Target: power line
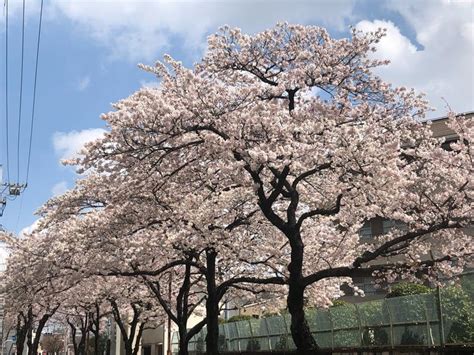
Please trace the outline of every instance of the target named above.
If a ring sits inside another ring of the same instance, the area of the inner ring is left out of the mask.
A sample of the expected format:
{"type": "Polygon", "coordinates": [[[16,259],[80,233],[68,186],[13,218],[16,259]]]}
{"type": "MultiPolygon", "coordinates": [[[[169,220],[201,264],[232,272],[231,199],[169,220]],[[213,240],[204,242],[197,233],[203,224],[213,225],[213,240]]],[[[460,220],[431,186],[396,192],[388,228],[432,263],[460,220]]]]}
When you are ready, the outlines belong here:
{"type": "Polygon", "coordinates": [[[27,162],[26,178],[25,183],[25,187],[28,183],[29,177],[30,163],[32,144],[33,131],[34,127],[35,108],[36,98],[37,76],[38,72],[39,54],[40,47],[41,31],[42,26],[43,4],[43,0],[41,0],[39,21],[37,41],[36,56],[35,68],[34,81],[33,93],[32,110],[30,126],[29,144],[27,162]]]}
{"type": "Polygon", "coordinates": [[[21,58],[20,81],[19,104],[18,129],[17,138],[17,183],[20,183],[20,149],[21,127],[22,108],[23,88],[24,64],[24,56],[25,22],[25,9],[26,5],[25,4],[26,0],[23,0],[22,15],[22,29],[21,52],[21,58]]]}
{"type": "Polygon", "coordinates": [[[7,165],[6,163],[7,177],[7,183],[10,183],[10,175],[9,152],[9,126],[8,121],[9,123],[8,94],[8,53],[8,36],[9,38],[8,31],[9,26],[8,23],[8,17],[9,19],[8,13],[9,11],[8,0],[5,0],[5,8],[6,12],[5,16],[5,32],[6,36],[5,43],[5,57],[6,55],[5,64],[5,110],[6,116],[5,120],[6,130],[6,159],[7,165]]]}

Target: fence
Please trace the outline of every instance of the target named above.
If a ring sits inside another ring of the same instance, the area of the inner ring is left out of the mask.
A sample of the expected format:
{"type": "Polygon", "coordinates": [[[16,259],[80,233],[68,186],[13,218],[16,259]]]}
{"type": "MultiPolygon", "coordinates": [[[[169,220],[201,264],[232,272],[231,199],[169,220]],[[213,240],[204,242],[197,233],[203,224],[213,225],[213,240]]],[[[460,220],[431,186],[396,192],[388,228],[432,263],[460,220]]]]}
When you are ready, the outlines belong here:
{"type": "MultiPolygon", "coordinates": [[[[427,348],[449,346],[474,346],[474,275],[472,274],[463,280],[463,287],[450,287],[424,294],[384,299],[356,304],[351,304],[325,309],[308,309],[307,319],[314,337],[320,347],[329,350],[338,350],[359,348],[378,349],[412,347],[427,348]]],[[[290,351],[295,349],[290,332],[290,315],[284,315],[224,323],[219,326],[219,347],[222,352],[290,351]]],[[[189,349],[191,354],[205,353],[205,344],[206,328],[191,339],[189,349]]],[[[178,338],[175,332],[172,344],[173,354],[178,352],[178,338]]]]}

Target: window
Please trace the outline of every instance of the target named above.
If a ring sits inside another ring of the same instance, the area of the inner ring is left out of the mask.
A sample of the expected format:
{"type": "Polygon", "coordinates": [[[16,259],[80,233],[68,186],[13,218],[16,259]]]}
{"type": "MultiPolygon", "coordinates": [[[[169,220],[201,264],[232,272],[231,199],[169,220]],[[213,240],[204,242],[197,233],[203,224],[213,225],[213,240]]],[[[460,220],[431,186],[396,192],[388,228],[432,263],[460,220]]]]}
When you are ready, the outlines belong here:
{"type": "Polygon", "coordinates": [[[371,241],[372,237],[372,228],[371,223],[370,221],[366,221],[363,226],[360,230],[359,232],[360,236],[360,241],[363,243],[367,243],[371,241]]]}
{"type": "Polygon", "coordinates": [[[387,220],[383,220],[382,224],[383,234],[385,234],[389,232],[393,229],[400,230],[407,230],[406,224],[400,221],[387,220]]]}

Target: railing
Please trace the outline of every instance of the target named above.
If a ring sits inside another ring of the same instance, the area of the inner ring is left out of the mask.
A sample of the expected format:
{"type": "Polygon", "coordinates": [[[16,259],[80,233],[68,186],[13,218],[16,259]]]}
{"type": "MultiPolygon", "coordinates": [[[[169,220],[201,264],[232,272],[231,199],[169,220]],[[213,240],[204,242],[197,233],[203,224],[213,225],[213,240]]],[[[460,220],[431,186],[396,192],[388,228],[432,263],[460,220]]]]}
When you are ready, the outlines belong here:
{"type": "MultiPolygon", "coordinates": [[[[320,347],[328,350],[364,348],[377,349],[412,347],[474,346],[474,274],[463,277],[463,287],[451,287],[439,289],[427,294],[398,297],[322,309],[308,309],[307,319],[314,337],[320,347]]],[[[286,351],[295,349],[290,332],[290,315],[277,316],[224,323],[219,326],[219,347],[222,352],[231,352],[286,351]]],[[[189,349],[191,354],[205,353],[205,342],[206,328],[190,340],[189,349]]],[[[173,353],[177,353],[178,347],[177,333],[174,333],[172,344],[173,353]]]]}

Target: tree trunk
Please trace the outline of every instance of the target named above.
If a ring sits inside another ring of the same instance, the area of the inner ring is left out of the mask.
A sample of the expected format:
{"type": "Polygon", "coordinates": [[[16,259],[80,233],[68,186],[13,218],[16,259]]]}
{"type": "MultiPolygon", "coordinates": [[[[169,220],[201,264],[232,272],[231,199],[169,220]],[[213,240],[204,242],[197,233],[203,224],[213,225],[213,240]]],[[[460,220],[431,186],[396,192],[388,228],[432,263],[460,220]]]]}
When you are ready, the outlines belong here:
{"type": "Polygon", "coordinates": [[[79,355],[78,344],[77,346],[76,336],[77,330],[74,324],[67,318],[66,319],[67,323],[68,323],[71,330],[71,337],[74,353],[74,355],[79,355]]]}
{"type": "Polygon", "coordinates": [[[186,325],[180,325],[178,330],[179,334],[179,346],[178,355],[187,355],[189,354],[188,347],[188,343],[186,325]]]}
{"type": "Polygon", "coordinates": [[[191,265],[185,265],[185,273],[182,284],[178,293],[176,301],[177,306],[176,311],[176,315],[178,328],[179,338],[179,344],[178,355],[188,355],[189,351],[188,350],[189,339],[187,330],[188,316],[188,298],[191,285],[191,265]]]}
{"type": "Polygon", "coordinates": [[[111,343],[110,336],[107,340],[106,345],[105,355],[112,355],[110,354],[111,348],[111,343]]]}
{"type": "Polygon", "coordinates": [[[37,328],[35,330],[35,335],[33,339],[33,341],[28,343],[32,345],[28,347],[28,354],[31,355],[37,355],[40,342],[41,338],[42,332],[48,320],[53,316],[56,311],[58,307],[55,307],[54,309],[49,312],[51,313],[45,313],[38,322],[37,328]]]}
{"type": "Polygon", "coordinates": [[[304,308],[304,289],[298,285],[292,285],[291,281],[290,279],[289,292],[287,300],[288,309],[291,316],[291,324],[290,328],[293,339],[299,354],[316,354],[319,349],[312,335],[308,324],[305,317],[304,308]]]}
{"type": "Polygon", "coordinates": [[[219,333],[218,321],[219,311],[219,302],[216,285],[216,259],[217,253],[211,249],[206,252],[207,260],[207,273],[206,277],[207,281],[207,293],[208,295],[206,303],[207,328],[206,343],[206,354],[211,355],[219,355],[219,349],[218,345],[219,333]]]}
{"type": "Polygon", "coordinates": [[[17,354],[23,354],[24,349],[28,334],[31,326],[31,322],[26,320],[27,318],[23,317],[22,315],[18,315],[17,321],[16,332],[17,339],[16,342],[17,354]],[[23,324],[22,320],[25,320],[23,324]]]}
{"type": "Polygon", "coordinates": [[[87,311],[85,317],[84,322],[81,317],[81,337],[78,346],[78,355],[86,355],[86,340],[88,336],[88,324],[89,322],[88,313],[87,311]]]}
{"type": "Polygon", "coordinates": [[[125,347],[124,345],[125,355],[133,355],[132,339],[128,340],[125,341],[125,339],[124,339],[125,347]]]}
{"type": "Polygon", "coordinates": [[[287,299],[288,310],[291,315],[291,324],[290,328],[293,339],[299,354],[314,354],[319,353],[319,349],[312,335],[308,324],[305,317],[304,308],[304,295],[305,287],[302,283],[303,276],[302,272],[303,266],[304,245],[298,232],[288,236],[291,247],[291,261],[288,267],[289,273],[289,293],[287,299]]]}
{"type": "Polygon", "coordinates": [[[97,333],[94,338],[94,351],[95,355],[99,355],[99,337],[97,333]]]}
{"type": "Polygon", "coordinates": [[[99,355],[99,348],[100,324],[100,310],[98,305],[96,303],[96,312],[94,322],[95,331],[94,344],[94,351],[95,355],[99,355]]]}

